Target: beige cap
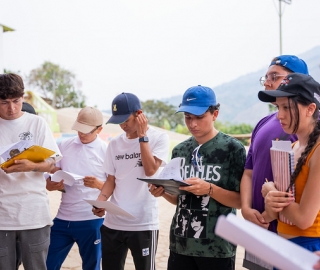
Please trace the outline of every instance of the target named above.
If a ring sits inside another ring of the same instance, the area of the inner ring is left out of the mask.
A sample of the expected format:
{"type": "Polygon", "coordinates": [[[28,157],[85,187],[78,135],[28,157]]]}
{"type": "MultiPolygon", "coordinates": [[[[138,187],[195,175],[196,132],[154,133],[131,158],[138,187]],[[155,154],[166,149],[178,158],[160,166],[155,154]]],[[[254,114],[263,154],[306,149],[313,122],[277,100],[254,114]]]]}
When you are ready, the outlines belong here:
{"type": "Polygon", "coordinates": [[[92,131],[95,127],[100,126],[103,124],[103,116],[101,112],[97,109],[92,107],[86,107],[82,109],[81,109],[75,122],[72,127],[73,130],[79,131],[83,133],[88,133],[92,131]]]}

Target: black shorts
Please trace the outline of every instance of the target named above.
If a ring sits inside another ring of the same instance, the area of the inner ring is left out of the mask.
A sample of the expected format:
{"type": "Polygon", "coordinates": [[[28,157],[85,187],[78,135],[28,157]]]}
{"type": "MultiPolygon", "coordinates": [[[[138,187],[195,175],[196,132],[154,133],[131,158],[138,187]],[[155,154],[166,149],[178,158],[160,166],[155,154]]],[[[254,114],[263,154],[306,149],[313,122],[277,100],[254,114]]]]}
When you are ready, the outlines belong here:
{"type": "Polygon", "coordinates": [[[140,231],[126,231],[114,230],[102,225],[100,229],[101,233],[102,247],[102,270],[123,270],[128,251],[129,248],[132,255],[136,270],[151,270],[155,269],[155,258],[158,240],[158,230],[140,231]]]}
{"type": "Polygon", "coordinates": [[[168,261],[168,270],[175,270],[179,269],[188,270],[234,270],[235,268],[235,256],[227,258],[222,258],[202,257],[198,257],[182,255],[178,254],[174,252],[170,251],[170,255],[168,261]]]}

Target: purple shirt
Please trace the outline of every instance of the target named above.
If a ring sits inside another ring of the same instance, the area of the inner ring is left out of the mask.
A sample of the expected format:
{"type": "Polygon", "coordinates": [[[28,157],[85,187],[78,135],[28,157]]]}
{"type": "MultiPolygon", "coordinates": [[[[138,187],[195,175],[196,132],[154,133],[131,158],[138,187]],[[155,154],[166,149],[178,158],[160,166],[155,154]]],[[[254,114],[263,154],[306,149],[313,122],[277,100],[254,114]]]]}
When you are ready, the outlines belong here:
{"type": "MultiPolygon", "coordinates": [[[[272,145],[272,140],[289,140],[293,142],[297,140],[297,137],[294,135],[290,135],[285,133],[282,128],[279,121],[276,117],[277,113],[274,113],[261,119],[255,127],[252,133],[251,142],[246,161],[245,168],[252,170],[252,208],[258,210],[261,214],[264,210],[264,198],[262,197],[261,190],[262,186],[265,181],[265,177],[269,181],[273,181],[272,169],[271,166],[270,149],[272,145]]],[[[269,230],[276,232],[276,221],[270,224],[269,230]]]]}

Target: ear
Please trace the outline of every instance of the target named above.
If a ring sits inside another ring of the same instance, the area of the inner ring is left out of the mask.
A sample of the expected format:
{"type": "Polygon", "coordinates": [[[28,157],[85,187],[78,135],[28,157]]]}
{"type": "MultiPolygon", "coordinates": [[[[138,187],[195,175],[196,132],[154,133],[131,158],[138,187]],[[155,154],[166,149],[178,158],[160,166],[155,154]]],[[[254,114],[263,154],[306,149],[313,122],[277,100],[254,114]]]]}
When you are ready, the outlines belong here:
{"type": "Polygon", "coordinates": [[[135,113],[135,117],[136,117],[143,112],[142,111],[141,108],[139,111],[138,109],[135,113]]]}
{"type": "Polygon", "coordinates": [[[214,122],[217,118],[219,113],[219,110],[215,110],[212,115],[213,119],[214,122]]]}
{"type": "Polygon", "coordinates": [[[101,125],[97,130],[97,134],[98,134],[102,131],[103,127],[101,125]]]}
{"type": "Polygon", "coordinates": [[[312,103],[308,105],[307,112],[307,116],[311,117],[314,113],[317,108],[315,103],[312,103]]]}

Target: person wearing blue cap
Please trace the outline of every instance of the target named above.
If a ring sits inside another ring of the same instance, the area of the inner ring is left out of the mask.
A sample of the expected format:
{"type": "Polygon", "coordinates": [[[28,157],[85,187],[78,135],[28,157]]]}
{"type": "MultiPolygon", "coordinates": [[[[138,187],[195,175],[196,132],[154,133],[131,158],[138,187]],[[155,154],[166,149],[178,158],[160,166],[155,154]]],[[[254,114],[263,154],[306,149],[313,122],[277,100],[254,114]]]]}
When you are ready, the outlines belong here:
{"type": "Polygon", "coordinates": [[[190,88],[184,93],[182,103],[177,112],[184,112],[185,122],[192,137],[174,147],[171,158],[181,157],[182,161],[180,170],[183,178],[190,186],[179,188],[188,194],[176,196],[166,193],[162,187],[150,186],[150,192],[156,197],[162,196],[177,207],[172,222],[170,232],[170,255],[168,261],[168,269],[203,270],[216,269],[235,270],[235,260],[236,246],[214,234],[217,220],[220,215],[236,214],[236,209],[241,207],[240,192],[240,181],[243,171],[246,153],[243,145],[237,140],[217,130],[214,125],[219,113],[220,104],[216,100],[215,93],[211,88],[199,85],[190,88]],[[182,212],[189,212],[188,219],[184,221],[186,229],[182,235],[179,230],[179,217],[182,212]],[[199,205],[199,197],[204,198],[199,205]]]}
{"type": "MultiPolygon", "coordinates": [[[[142,110],[140,101],[137,96],[131,93],[122,93],[115,97],[111,105],[112,115],[107,123],[119,124],[124,132],[111,140],[108,146],[106,158],[103,167],[108,176],[97,199],[103,201],[110,199],[110,202],[114,203],[135,217],[135,219],[117,215],[107,212],[101,229],[102,251],[102,269],[115,270],[123,270],[128,250],[130,249],[136,269],[143,270],[155,269],[155,256],[157,247],[159,226],[158,215],[158,200],[150,194],[148,184],[137,179],[158,175],[159,167],[166,164],[169,152],[169,138],[167,134],[148,125],[148,119],[142,110]]],[[[100,216],[105,214],[105,209],[92,209],[94,214],[100,216]]]]}
{"type": "MultiPolygon", "coordinates": [[[[272,140],[289,140],[294,141],[297,139],[295,135],[285,133],[282,128],[277,118],[277,112],[269,115],[261,119],[257,124],[253,130],[251,138],[251,142],[247,156],[244,173],[241,182],[241,200],[242,204],[241,211],[244,218],[254,223],[276,233],[277,221],[270,222],[266,220],[266,216],[264,203],[264,199],[261,193],[261,188],[266,181],[273,182],[273,176],[271,166],[270,149],[272,144],[272,140]]],[[[276,89],[284,78],[290,73],[299,73],[308,74],[308,68],[305,62],[296,56],[292,55],[283,55],[273,58],[265,76],[260,77],[260,84],[265,87],[265,90],[272,91],[276,89]]],[[[243,263],[243,267],[254,270],[272,269],[273,266],[246,252],[243,263]]]]}
{"type": "Polygon", "coordinates": [[[281,190],[271,182],[266,184],[272,187],[272,190],[265,194],[265,206],[268,217],[278,220],[277,230],[279,235],[311,251],[320,251],[320,187],[319,183],[320,171],[319,163],[320,157],[320,123],[319,119],[320,99],[320,84],[311,77],[304,74],[293,73],[286,76],[276,91],[260,91],[258,97],[261,101],[266,102],[274,103],[278,109],[277,117],[284,131],[288,134],[296,134],[298,139],[292,146],[292,150],[294,157],[294,170],[290,178],[290,182],[285,191],[281,190]],[[279,213],[287,219],[279,219],[279,213]]]}

